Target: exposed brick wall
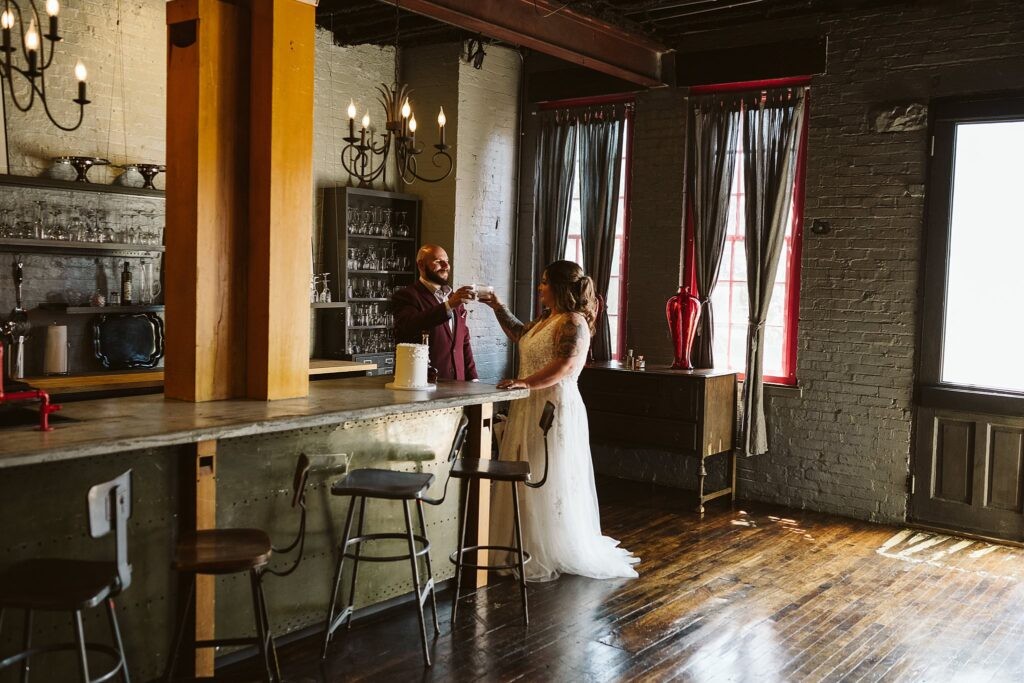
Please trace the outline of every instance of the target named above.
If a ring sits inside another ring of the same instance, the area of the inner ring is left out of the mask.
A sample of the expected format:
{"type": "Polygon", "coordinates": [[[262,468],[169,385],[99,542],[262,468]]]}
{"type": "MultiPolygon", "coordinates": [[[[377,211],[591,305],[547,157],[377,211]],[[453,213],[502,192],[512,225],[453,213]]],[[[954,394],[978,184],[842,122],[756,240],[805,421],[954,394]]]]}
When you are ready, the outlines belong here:
{"type": "MultiPolygon", "coordinates": [[[[770,453],[740,461],[740,492],[746,497],[880,521],[903,521],[906,511],[905,485],[911,448],[919,286],[927,157],[927,130],[919,125],[901,131],[879,132],[875,114],[894,105],[926,104],[933,98],[1024,88],[1024,5],[1010,0],[976,0],[971,2],[903,3],[896,8],[829,13],[818,17],[821,32],[829,34],[828,73],[812,80],[805,225],[818,218],[830,221],[833,232],[820,236],[804,232],[798,363],[799,390],[768,390],[770,453]]],[[[666,153],[679,128],[671,119],[685,116],[682,102],[668,91],[647,93],[640,99],[634,164],[633,235],[630,258],[630,344],[659,360],[668,351],[661,305],[668,293],[664,284],[642,284],[645,273],[660,270],[663,283],[676,276],[673,268],[659,260],[678,249],[678,239],[667,246],[641,226],[665,224],[658,230],[671,231],[679,224],[678,202],[681,180],[674,160],[666,153]],[[649,211],[645,203],[669,196],[662,209],[649,211]],[[668,108],[661,117],[650,110],[656,102],[668,108]]],[[[618,453],[615,462],[598,456],[598,462],[623,477],[633,474],[673,481],[683,479],[687,468],[664,455],[632,467],[632,453],[618,453]]],[[[704,43],[727,47],[732,37],[725,31],[719,36],[694,36],[704,43]]],[[[786,31],[785,21],[775,20],[772,31],[786,31]]]]}
{"type": "MultiPolygon", "coordinates": [[[[61,131],[49,122],[38,102],[28,113],[17,112],[5,90],[6,124],[10,173],[20,175],[40,175],[50,167],[52,157],[66,155],[106,157],[116,164],[130,162],[164,163],[165,159],[166,3],[162,0],[123,0],[120,5],[112,0],[67,0],[61,3],[61,30],[64,40],[59,44],[51,67],[46,76],[48,100],[53,114],[63,124],[76,122],[78,107],[70,101],[77,96],[77,82],[73,73],[76,62],[81,59],[89,71],[88,95],[93,104],[87,106],[83,125],[74,132],[61,131]]],[[[109,182],[120,170],[99,167],[90,171],[89,178],[95,182],[109,182]]],[[[16,76],[16,89],[24,95],[25,88],[16,76]]],[[[163,175],[156,182],[162,187],[163,175]]]]}
{"type": "MultiPolygon", "coordinates": [[[[455,250],[453,256],[458,269],[458,283],[492,284],[503,301],[510,301],[512,288],[512,260],[516,190],[515,172],[518,153],[519,85],[521,61],[517,51],[491,46],[480,71],[461,61],[459,75],[459,126],[460,153],[456,176],[455,250]]],[[[469,311],[471,336],[478,370],[482,378],[499,378],[506,374],[511,346],[489,309],[480,304],[470,304],[469,311]]]]}
{"type": "Polygon", "coordinates": [[[632,348],[650,363],[672,362],[671,343],[665,318],[665,303],[678,289],[684,190],[684,155],[686,124],[684,94],[676,89],[662,89],[639,94],[636,105],[629,215],[627,306],[627,348],[632,348]]]}
{"type": "MultiPolygon", "coordinates": [[[[432,183],[415,182],[405,187],[405,191],[418,195],[422,200],[421,236],[423,242],[439,244],[447,250],[453,260],[456,206],[455,179],[457,173],[461,148],[459,144],[459,62],[461,46],[457,43],[404,49],[402,56],[402,77],[412,88],[411,102],[417,117],[418,127],[417,134],[418,142],[430,149],[438,140],[437,116],[440,107],[444,107],[447,120],[446,131],[446,142],[455,148],[455,169],[452,176],[442,182],[432,183]]],[[[424,174],[429,177],[433,168],[429,159],[424,159],[424,174]]],[[[460,278],[460,263],[453,262],[453,278],[460,278]]]]}
{"type": "Polygon", "coordinates": [[[820,25],[829,36],[828,73],[813,80],[808,155],[805,225],[818,218],[830,221],[833,231],[821,237],[806,231],[803,250],[798,370],[803,396],[775,395],[769,401],[770,454],[741,462],[741,489],[746,496],[881,521],[901,521],[907,512],[905,487],[912,436],[912,400],[919,318],[918,299],[928,141],[924,127],[905,132],[875,132],[873,112],[892,103],[927,102],[934,98],[1024,87],[1024,4],[1005,0],[980,0],[907,7],[896,13],[873,10],[826,17],[820,25]]]}
{"type": "MultiPolygon", "coordinates": [[[[461,61],[461,44],[450,44],[404,50],[403,75],[414,89],[412,100],[419,124],[420,141],[426,145],[436,143],[438,107],[443,105],[447,119],[446,142],[455,146],[455,169],[451,178],[439,183],[414,182],[404,189],[423,198],[423,241],[439,244],[447,249],[453,262],[452,280],[455,286],[472,283],[492,284],[505,302],[510,299],[512,287],[512,254],[515,213],[518,107],[520,60],[516,51],[491,45],[481,71],[461,61]]],[[[510,347],[489,310],[481,304],[469,304],[469,324],[474,352],[481,379],[494,380],[507,374],[510,347]]],[[[428,159],[422,163],[425,174],[430,175],[432,168],[428,159]]]]}

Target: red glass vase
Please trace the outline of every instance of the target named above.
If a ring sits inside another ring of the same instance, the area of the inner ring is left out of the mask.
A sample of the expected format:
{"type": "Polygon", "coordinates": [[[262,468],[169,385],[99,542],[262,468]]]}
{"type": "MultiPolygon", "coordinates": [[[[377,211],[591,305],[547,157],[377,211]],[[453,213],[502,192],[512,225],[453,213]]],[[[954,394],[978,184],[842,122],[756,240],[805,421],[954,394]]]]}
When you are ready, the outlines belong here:
{"type": "Polygon", "coordinates": [[[673,343],[674,361],[671,367],[675,369],[692,369],[691,356],[691,350],[700,314],[700,304],[699,299],[691,294],[689,287],[681,286],[676,294],[668,299],[666,306],[666,315],[673,343]]]}

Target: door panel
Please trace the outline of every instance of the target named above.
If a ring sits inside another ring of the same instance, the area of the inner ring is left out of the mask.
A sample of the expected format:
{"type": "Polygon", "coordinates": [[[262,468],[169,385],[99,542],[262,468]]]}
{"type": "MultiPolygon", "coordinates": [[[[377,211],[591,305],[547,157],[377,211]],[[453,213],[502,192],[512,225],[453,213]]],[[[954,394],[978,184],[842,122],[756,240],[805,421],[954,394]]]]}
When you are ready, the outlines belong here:
{"type": "Polygon", "coordinates": [[[1024,540],[1024,419],[993,416],[922,407],[917,410],[917,433],[913,468],[916,484],[910,500],[910,517],[913,521],[1013,540],[1024,540]]]}
{"type": "Polygon", "coordinates": [[[933,490],[935,497],[949,501],[970,504],[973,486],[974,436],[974,423],[943,418],[939,418],[936,422],[937,435],[936,446],[933,453],[935,478],[933,490]]]}
{"type": "Polygon", "coordinates": [[[991,431],[988,472],[989,476],[986,498],[988,507],[1018,513],[1022,512],[1022,475],[1024,455],[1024,430],[1001,427],[993,427],[991,431]]]}

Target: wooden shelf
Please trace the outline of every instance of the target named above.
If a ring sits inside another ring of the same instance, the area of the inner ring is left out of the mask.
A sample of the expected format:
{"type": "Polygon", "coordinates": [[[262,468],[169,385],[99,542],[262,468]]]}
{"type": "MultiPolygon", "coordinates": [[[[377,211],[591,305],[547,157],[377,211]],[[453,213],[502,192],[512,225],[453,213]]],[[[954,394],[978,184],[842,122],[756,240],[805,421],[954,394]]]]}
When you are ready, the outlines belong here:
{"type": "MultiPolygon", "coordinates": [[[[164,312],[164,305],[132,305],[128,306],[69,306],[63,311],[70,315],[78,315],[118,313],[164,312]]],[[[47,309],[50,310],[60,310],[58,309],[47,309]]]]}
{"type": "Polygon", "coordinates": [[[402,236],[382,236],[353,233],[349,233],[349,238],[377,240],[394,241],[408,241],[410,242],[415,241],[415,238],[402,236]]]}
{"type": "Polygon", "coordinates": [[[349,298],[348,301],[350,303],[365,303],[384,302],[388,302],[391,300],[388,298],[349,298]]]}
{"type": "MultiPolygon", "coordinates": [[[[130,371],[118,371],[52,376],[27,377],[23,380],[32,386],[46,391],[52,394],[69,394],[100,391],[113,391],[131,389],[162,387],[164,379],[164,368],[150,370],[130,371]]],[[[373,363],[327,359],[310,359],[309,376],[336,374],[361,373],[377,369],[377,365],[373,363]]]]}
{"type": "Polygon", "coordinates": [[[353,269],[348,271],[350,275],[378,274],[385,275],[415,275],[414,271],[381,270],[357,270],[353,269]]]}
{"type": "Polygon", "coordinates": [[[310,303],[311,308],[317,309],[342,308],[348,308],[348,302],[322,302],[320,303],[310,303]]]}
{"type": "Polygon", "coordinates": [[[165,198],[165,192],[161,190],[127,187],[117,185],[59,180],[42,177],[23,176],[4,174],[0,174],[0,185],[11,185],[51,189],[132,195],[165,198]]]}
{"type": "Polygon", "coordinates": [[[354,330],[360,330],[383,329],[391,329],[391,326],[385,325],[352,325],[347,329],[354,330]]]}
{"type": "Polygon", "coordinates": [[[377,365],[373,363],[327,359],[310,359],[310,376],[329,374],[352,373],[369,371],[377,369],[377,365]]]}
{"type": "Polygon", "coordinates": [[[163,253],[166,248],[162,245],[138,245],[118,243],[99,243],[52,240],[9,238],[0,238],[0,252],[61,253],[87,255],[122,256],[144,256],[155,257],[163,253]]]}

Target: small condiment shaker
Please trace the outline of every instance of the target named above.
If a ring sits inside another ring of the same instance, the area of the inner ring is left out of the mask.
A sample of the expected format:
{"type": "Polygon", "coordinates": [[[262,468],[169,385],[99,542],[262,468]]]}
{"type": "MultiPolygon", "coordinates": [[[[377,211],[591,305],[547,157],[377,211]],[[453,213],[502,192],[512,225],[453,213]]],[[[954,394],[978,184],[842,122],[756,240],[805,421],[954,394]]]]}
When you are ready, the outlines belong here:
{"type": "Polygon", "coordinates": [[[634,369],[634,354],[633,349],[627,349],[624,361],[625,368],[630,370],[634,369]]]}
{"type": "Polygon", "coordinates": [[[645,371],[645,360],[643,355],[638,355],[635,360],[635,365],[634,369],[640,371],[645,371]]]}

